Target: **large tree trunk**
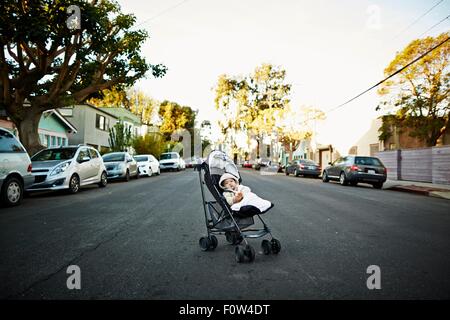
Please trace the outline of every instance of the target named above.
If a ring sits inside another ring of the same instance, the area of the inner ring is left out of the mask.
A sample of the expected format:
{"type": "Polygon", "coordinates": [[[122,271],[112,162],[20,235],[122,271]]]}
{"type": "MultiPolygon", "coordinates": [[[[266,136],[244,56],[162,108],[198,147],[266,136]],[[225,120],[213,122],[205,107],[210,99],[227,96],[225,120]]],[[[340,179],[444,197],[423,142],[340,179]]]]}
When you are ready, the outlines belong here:
{"type": "Polygon", "coordinates": [[[15,124],[18,128],[20,141],[21,141],[30,156],[34,154],[44,148],[40,142],[38,131],[39,123],[42,113],[40,112],[32,112],[31,108],[30,106],[30,110],[24,114],[23,120],[15,124]]]}

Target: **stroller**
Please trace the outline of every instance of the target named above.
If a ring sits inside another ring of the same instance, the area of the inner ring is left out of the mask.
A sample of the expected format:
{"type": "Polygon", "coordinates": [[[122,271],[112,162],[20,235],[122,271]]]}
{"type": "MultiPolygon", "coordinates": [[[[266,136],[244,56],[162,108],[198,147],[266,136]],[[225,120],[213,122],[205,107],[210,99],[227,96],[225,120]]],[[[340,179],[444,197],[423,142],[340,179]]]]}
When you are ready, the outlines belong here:
{"type": "Polygon", "coordinates": [[[200,238],[199,245],[203,251],[213,250],[218,246],[218,241],[216,235],[225,235],[227,241],[235,246],[235,257],[238,264],[245,261],[252,262],[255,258],[255,251],[245,239],[265,237],[269,233],[271,240],[264,239],[261,244],[262,250],[265,255],[272,253],[277,254],[281,251],[281,245],[280,241],[272,237],[271,231],[259,215],[267,212],[274,206],[273,204],[266,210],[262,212],[256,207],[248,205],[243,207],[238,211],[233,211],[225,199],[222,193],[222,189],[219,185],[219,181],[222,174],[227,173],[231,174],[237,178],[240,184],[242,180],[235,164],[225,153],[216,150],[211,152],[205,162],[195,166],[195,171],[198,169],[207,231],[208,235],[200,238]],[[205,183],[215,200],[206,202],[204,189],[205,183]],[[258,217],[262,223],[263,228],[248,228],[254,224],[254,216],[258,217]],[[246,245],[240,245],[243,241],[246,245]]]}

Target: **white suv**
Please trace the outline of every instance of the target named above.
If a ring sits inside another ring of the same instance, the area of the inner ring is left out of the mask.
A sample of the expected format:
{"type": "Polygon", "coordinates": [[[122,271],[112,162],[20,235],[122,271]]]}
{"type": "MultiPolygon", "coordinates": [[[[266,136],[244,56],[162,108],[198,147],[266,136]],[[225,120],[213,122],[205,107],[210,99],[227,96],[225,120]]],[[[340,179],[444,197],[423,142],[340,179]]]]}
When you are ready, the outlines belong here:
{"type": "Polygon", "coordinates": [[[33,168],[32,172],[35,178],[35,183],[26,191],[51,190],[67,189],[71,193],[77,193],[80,187],[89,184],[97,184],[101,187],[107,186],[107,175],[105,166],[102,158],[94,148],[86,146],[64,146],[57,148],[50,148],[42,150],[36,154],[31,159],[33,168]]]}
{"type": "Polygon", "coordinates": [[[160,160],[159,162],[161,171],[162,170],[174,170],[178,171],[186,169],[185,168],[185,163],[183,159],[180,156],[178,152],[168,152],[166,153],[162,153],[160,156],[160,160]]]}
{"type": "Polygon", "coordinates": [[[20,204],[23,197],[24,189],[30,186],[33,182],[34,178],[31,173],[32,167],[30,159],[25,149],[16,137],[12,133],[7,130],[0,128],[0,196],[2,204],[6,206],[14,206],[20,204]]]}

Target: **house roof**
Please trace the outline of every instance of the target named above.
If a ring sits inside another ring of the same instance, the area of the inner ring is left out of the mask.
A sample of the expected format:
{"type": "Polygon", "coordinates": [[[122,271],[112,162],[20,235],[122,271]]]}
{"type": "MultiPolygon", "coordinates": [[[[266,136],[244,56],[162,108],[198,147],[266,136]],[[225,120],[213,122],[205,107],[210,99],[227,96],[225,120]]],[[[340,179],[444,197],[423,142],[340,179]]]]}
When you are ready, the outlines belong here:
{"type": "Polygon", "coordinates": [[[97,107],[94,105],[90,103],[87,102],[82,105],[85,105],[96,110],[104,113],[117,119],[119,119],[119,117],[112,113],[107,109],[112,109],[110,108],[101,108],[97,107]]]}
{"type": "Polygon", "coordinates": [[[122,120],[127,120],[134,123],[135,124],[141,124],[141,120],[140,117],[134,114],[130,111],[124,108],[118,107],[101,107],[97,109],[106,110],[110,113],[114,115],[118,118],[122,120]]]}
{"type": "Polygon", "coordinates": [[[51,109],[51,110],[44,111],[44,113],[48,113],[51,115],[55,115],[58,120],[71,131],[75,133],[77,133],[77,130],[74,125],[73,125],[62,115],[55,109],[51,109]]]}

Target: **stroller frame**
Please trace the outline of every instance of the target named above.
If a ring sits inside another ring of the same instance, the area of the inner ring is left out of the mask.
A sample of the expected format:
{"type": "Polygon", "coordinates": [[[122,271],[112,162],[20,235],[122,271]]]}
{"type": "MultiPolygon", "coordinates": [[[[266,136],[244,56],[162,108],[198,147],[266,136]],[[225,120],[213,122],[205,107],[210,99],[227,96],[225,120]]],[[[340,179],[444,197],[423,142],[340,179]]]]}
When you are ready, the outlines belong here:
{"type": "MultiPolygon", "coordinates": [[[[215,235],[225,235],[228,242],[236,246],[235,251],[236,261],[239,262],[246,260],[250,262],[254,260],[255,256],[255,252],[246,239],[260,238],[269,235],[271,240],[263,240],[261,245],[264,254],[274,253],[277,254],[281,251],[281,245],[279,241],[273,237],[270,229],[260,215],[267,212],[274,206],[273,204],[266,210],[261,212],[255,207],[250,206],[244,207],[239,211],[233,211],[218,188],[217,185],[218,179],[218,175],[211,175],[208,163],[204,162],[193,167],[199,172],[199,178],[204,211],[207,236],[200,238],[199,244],[203,251],[214,250],[217,246],[218,242],[215,235]],[[204,185],[206,185],[215,200],[207,201],[205,196],[204,185]],[[254,216],[258,217],[262,224],[262,228],[250,228],[254,223],[254,216]],[[248,210],[241,211],[244,209],[250,209],[252,216],[244,217],[240,216],[248,210]],[[240,246],[241,242],[244,242],[244,246],[240,246]]],[[[237,177],[240,183],[243,179],[237,177]]]]}

